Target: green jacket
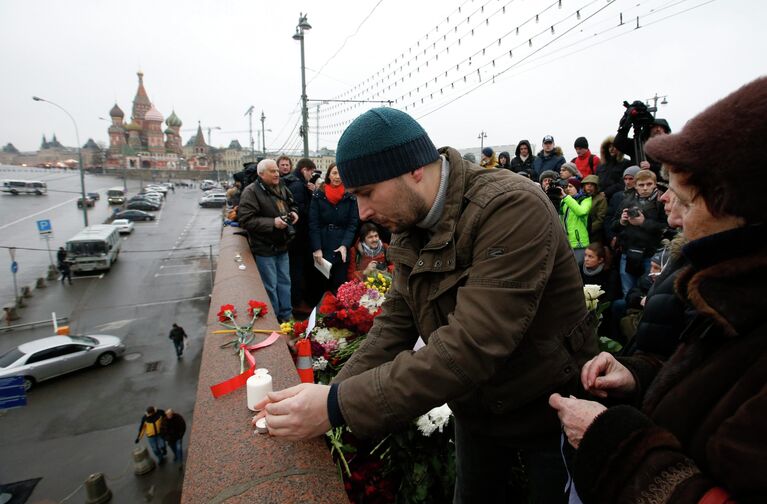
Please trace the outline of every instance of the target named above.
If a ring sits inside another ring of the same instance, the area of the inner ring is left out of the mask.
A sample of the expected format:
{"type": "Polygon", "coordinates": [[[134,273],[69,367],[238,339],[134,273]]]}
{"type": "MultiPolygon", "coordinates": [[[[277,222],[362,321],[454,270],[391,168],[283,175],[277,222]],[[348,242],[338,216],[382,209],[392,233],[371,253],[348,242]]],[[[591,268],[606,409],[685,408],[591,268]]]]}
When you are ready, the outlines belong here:
{"type": "Polygon", "coordinates": [[[592,204],[592,196],[587,196],[577,200],[568,194],[561,200],[561,219],[564,225],[570,245],[573,249],[577,249],[586,248],[589,244],[589,238],[588,219],[592,204]]]}
{"type": "Polygon", "coordinates": [[[501,437],[512,442],[530,441],[533,436],[557,437],[560,430],[559,420],[548,404],[548,396],[555,391],[565,394],[576,393],[581,365],[598,351],[592,320],[588,317],[578,268],[555,211],[544,192],[530,180],[506,170],[486,170],[463,160],[455,149],[442,148],[451,166],[443,215],[431,235],[418,227],[394,236],[387,253],[395,266],[392,286],[367,338],[338,374],[338,402],[344,418],[355,435],[365,437],[401,428],[413,419],[446,402],[469,431],[501,437]],[[420,334],[427,345],[414,352],[413,347],[420,334]]]}

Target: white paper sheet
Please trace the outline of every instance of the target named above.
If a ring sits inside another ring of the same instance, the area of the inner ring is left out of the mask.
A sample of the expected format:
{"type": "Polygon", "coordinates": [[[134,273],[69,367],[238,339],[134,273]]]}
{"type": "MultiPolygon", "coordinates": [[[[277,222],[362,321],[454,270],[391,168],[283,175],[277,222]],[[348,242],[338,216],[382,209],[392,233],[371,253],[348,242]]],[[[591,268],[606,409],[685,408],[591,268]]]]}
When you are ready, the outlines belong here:
{"type": "Polygon", "coordinates": [[[323,258],[319,264],[315,259],[314,264],[315,268],[319,270],[327,279],[329,279],[332,266],[332,263],[323,258]]]}

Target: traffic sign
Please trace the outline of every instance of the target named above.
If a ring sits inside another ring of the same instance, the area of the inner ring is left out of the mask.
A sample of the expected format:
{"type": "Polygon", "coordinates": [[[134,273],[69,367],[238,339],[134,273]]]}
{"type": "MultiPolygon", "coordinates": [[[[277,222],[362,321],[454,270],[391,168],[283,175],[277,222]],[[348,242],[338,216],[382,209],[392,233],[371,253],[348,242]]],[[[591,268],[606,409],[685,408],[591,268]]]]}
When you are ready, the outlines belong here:
{"type": "Polygon", "coordinates": [[[11,271],[14,275],[15,274],[18,272],[18,264],[16,261],[12,261],[11,266],[11,271]]]}
{"type": "Polygon", "coordinates": [[[12,376],[14,377],[0,378],[0,410],[16,407],[25,406],[27,403],[26,393],[24,389],[24,378],[20,376],[12,376]]]}
{"type": "Polygon", "coordinates": [[[51,222],[49,219],[45,219],[41,220],[36,220],[38,230],[40,234],[48,234],[52,233],[52,229],[51,222]]]}

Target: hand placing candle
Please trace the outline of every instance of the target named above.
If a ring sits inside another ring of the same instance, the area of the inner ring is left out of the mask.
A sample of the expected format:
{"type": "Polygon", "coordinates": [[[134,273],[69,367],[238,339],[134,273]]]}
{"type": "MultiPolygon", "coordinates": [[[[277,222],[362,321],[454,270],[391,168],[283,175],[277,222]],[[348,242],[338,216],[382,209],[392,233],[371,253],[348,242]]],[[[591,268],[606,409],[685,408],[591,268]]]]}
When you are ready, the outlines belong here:
{"type": "Polygon", "coordinates": [[[272,382],[272,377],[268,374],[268,370],[261,368],[255,371],[253,376],[249,377],[246,382],[247,396],[247,405],[250,410],[257,411],[256,406],[257,404],[267,397],[267,394],[273,391],[272,382]]]}

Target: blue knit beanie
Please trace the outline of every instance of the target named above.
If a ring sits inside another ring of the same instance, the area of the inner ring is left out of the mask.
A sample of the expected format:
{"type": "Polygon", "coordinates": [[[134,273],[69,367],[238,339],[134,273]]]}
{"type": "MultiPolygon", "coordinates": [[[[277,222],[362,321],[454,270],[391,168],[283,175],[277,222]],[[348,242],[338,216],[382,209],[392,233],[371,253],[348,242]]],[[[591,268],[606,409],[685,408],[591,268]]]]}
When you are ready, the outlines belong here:
{"type": "Polygon", "coordinates": [[[414,119],[404,112],[391,108],[375,108],[364,113],[355,119],[344,132],[338,142],[336,154],[336,161],[341,179],[347,188],[373,184],[400,176],[436,161],[439,157],[439,153],[425,131],[414,119]]]}

